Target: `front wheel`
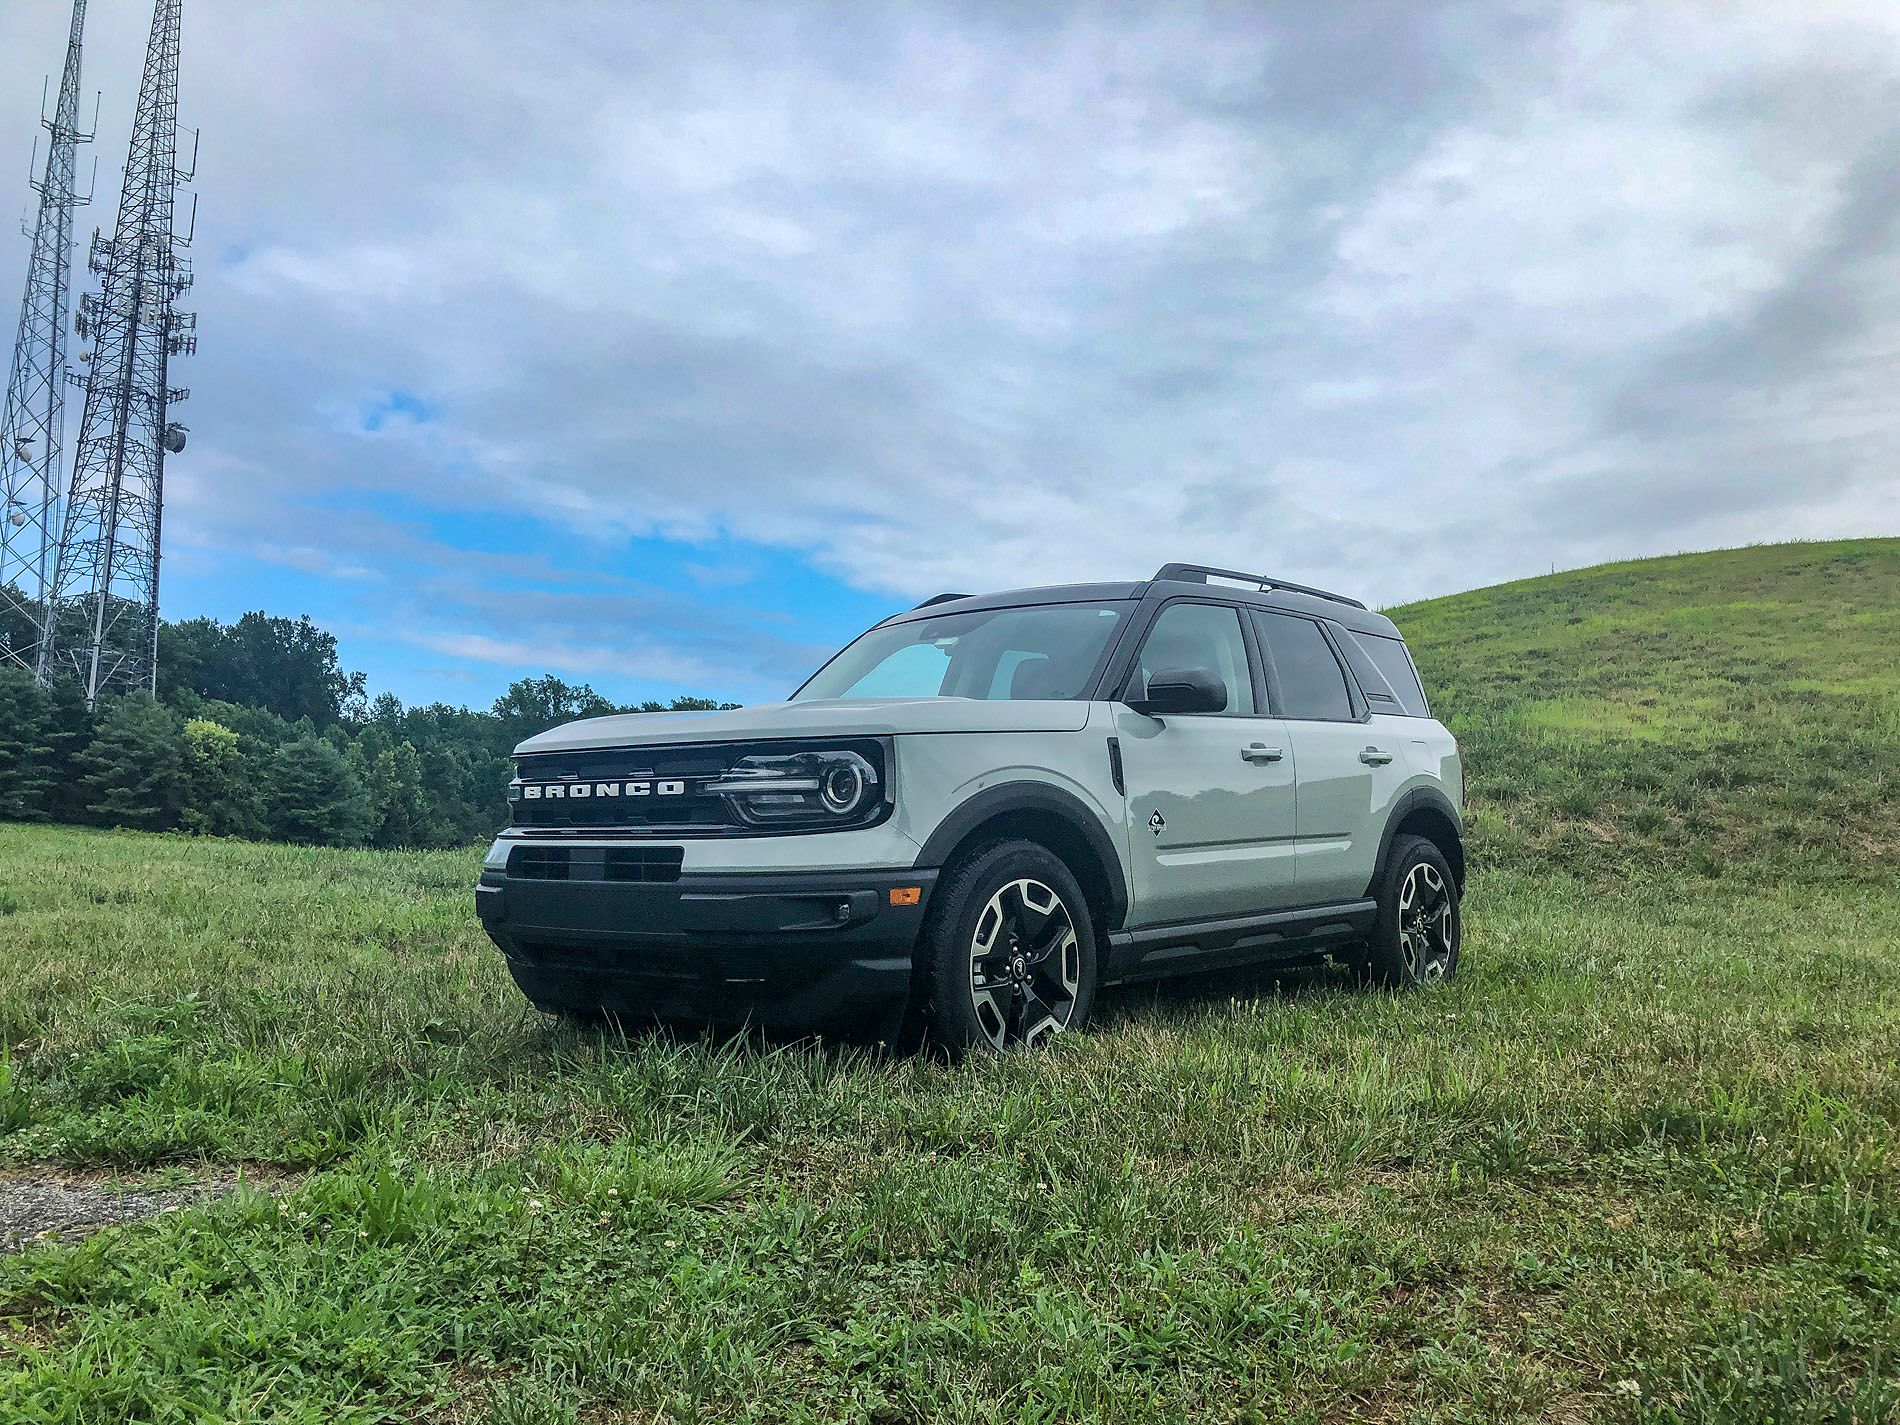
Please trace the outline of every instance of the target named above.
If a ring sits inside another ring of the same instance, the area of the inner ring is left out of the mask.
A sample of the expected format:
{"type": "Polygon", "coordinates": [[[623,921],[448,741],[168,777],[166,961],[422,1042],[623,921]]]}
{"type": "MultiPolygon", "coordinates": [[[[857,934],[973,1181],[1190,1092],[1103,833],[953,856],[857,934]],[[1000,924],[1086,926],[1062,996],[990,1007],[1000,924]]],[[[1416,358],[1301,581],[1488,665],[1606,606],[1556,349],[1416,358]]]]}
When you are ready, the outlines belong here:
{"type": "Polygon", "coordinates": [[[1097,975],[1097,949],[1094,931],[1080,887],[1062,860],[1040,844],[1016,839],[989,846],[960,865],[939,889],[927,938],[931,1037],[955,1055],[975,1051],[998,1053],[1042,1046],[1058,1034],[1081,1027],[1088,1017],[1097,975]]]}
{"type": "Polygon", "coordinates": [[[1373,981],[1394,988],[1431,987],[1449,980],[1457,968],[1461,939],[1459,895],[1456,881],[1444,854],[1428,839],[1407,835],[1393,839],[1379,889],[1377,920],[1367,967],[1373,981]]]}

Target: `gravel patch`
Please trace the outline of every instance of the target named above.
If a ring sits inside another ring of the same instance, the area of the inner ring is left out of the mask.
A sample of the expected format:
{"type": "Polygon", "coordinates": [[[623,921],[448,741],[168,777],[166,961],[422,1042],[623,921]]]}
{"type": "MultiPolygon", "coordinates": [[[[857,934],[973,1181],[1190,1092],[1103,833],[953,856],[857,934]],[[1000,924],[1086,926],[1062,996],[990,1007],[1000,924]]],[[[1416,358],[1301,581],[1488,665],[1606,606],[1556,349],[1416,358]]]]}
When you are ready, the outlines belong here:
{"type": "Polygon", "coordinates": [[[48,1169],[32,1169],[0,1174],[0,1253],[16,1251],[37,1238],[55,1236],[71,1241],[101,1227],[136,1221],[232,1192],[240,1178],[234,1173],[176,1187],[152,1189],[129,1186],[114,1178],[71,1174],[48,1169]]]}

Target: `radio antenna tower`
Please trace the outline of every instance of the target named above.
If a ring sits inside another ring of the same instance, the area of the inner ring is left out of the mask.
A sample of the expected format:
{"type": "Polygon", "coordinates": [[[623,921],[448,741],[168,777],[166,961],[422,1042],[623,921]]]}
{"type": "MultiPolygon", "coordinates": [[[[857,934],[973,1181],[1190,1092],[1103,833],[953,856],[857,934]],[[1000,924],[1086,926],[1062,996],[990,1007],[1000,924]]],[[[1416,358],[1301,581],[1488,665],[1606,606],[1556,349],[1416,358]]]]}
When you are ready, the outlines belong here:
{"type": "Polygon", "coordinates": [[[31,252],[4,408],[0,412],[0,666],[11,662],[36,673],[43,637],[49,579],[57,545],[66,353],[74,211],[88,200],[75,192],[76,148],[93,137],[77,127],[86,0],[74,0],[65,63],[53,115],[41,118],[51,137],[43,175],[30,184],[39,197],[37,216],[30,230],[31,252]]]}
{"type": "Polygon", "coordinates": [[[168,407],[190,393],[168,385],[170,357],[195,352],[195,314],[176,311],[173,303],[191,287],[190,266],[177,255],[192,239],[173,232],[177,188],[193,176],[177,164],[177,99],[181,0],[156,0],[114,236],[94,235],[89,267],[101,277],[100,292],[81,297],[74,329],[94,345],[39,655],[38,675],[44,684],[71,674],[82,680],[88,707],[106,691],[155,691],[164,457],[184,449],[186,428],[168,420],[168,407]]]}

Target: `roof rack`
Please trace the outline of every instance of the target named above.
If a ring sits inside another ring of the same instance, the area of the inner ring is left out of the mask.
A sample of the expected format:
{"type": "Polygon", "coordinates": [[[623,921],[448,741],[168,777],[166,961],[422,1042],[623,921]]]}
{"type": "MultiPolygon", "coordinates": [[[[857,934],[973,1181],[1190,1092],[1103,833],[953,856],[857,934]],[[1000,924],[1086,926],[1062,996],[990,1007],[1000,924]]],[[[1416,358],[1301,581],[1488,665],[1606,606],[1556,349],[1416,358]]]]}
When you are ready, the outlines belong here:
{"type": "Polygon", "coordinates": [[[1262,592],[1276,590],[1304,594],[1361,609],[1368,607],[1361,602],[1342,595],[1317,588],[1257,574],[1189,563],[1168,563],[1161,567],[1153,579],[1206,583],[1216,577],[1254,585],[1262,592]]]}
{"type": "Polygon", "coordinates": [[[956,601],[973,596],[964,593],[946,592],[931,597],[914,606],[913,611],[952,601],[956,601]]]}

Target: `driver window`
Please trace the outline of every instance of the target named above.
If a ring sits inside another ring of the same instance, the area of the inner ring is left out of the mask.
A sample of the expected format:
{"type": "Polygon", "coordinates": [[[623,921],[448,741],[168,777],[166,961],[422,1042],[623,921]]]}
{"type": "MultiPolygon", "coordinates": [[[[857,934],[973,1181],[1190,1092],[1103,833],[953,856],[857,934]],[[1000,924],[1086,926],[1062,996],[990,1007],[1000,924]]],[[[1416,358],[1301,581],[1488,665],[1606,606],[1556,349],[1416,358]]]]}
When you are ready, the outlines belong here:
{"type": "Polygon", "coordinates": [[[1144,639],[1134,676],[1144,696],[1150,679],[1155,673],[1191,668],[1209,669],[1226,685],[1228,714],[1251,715],[1255,710],[1252,679],[1238,613],[1230,607],[1190,603],[1175,603],[1164,609],[1144,639]]]}

